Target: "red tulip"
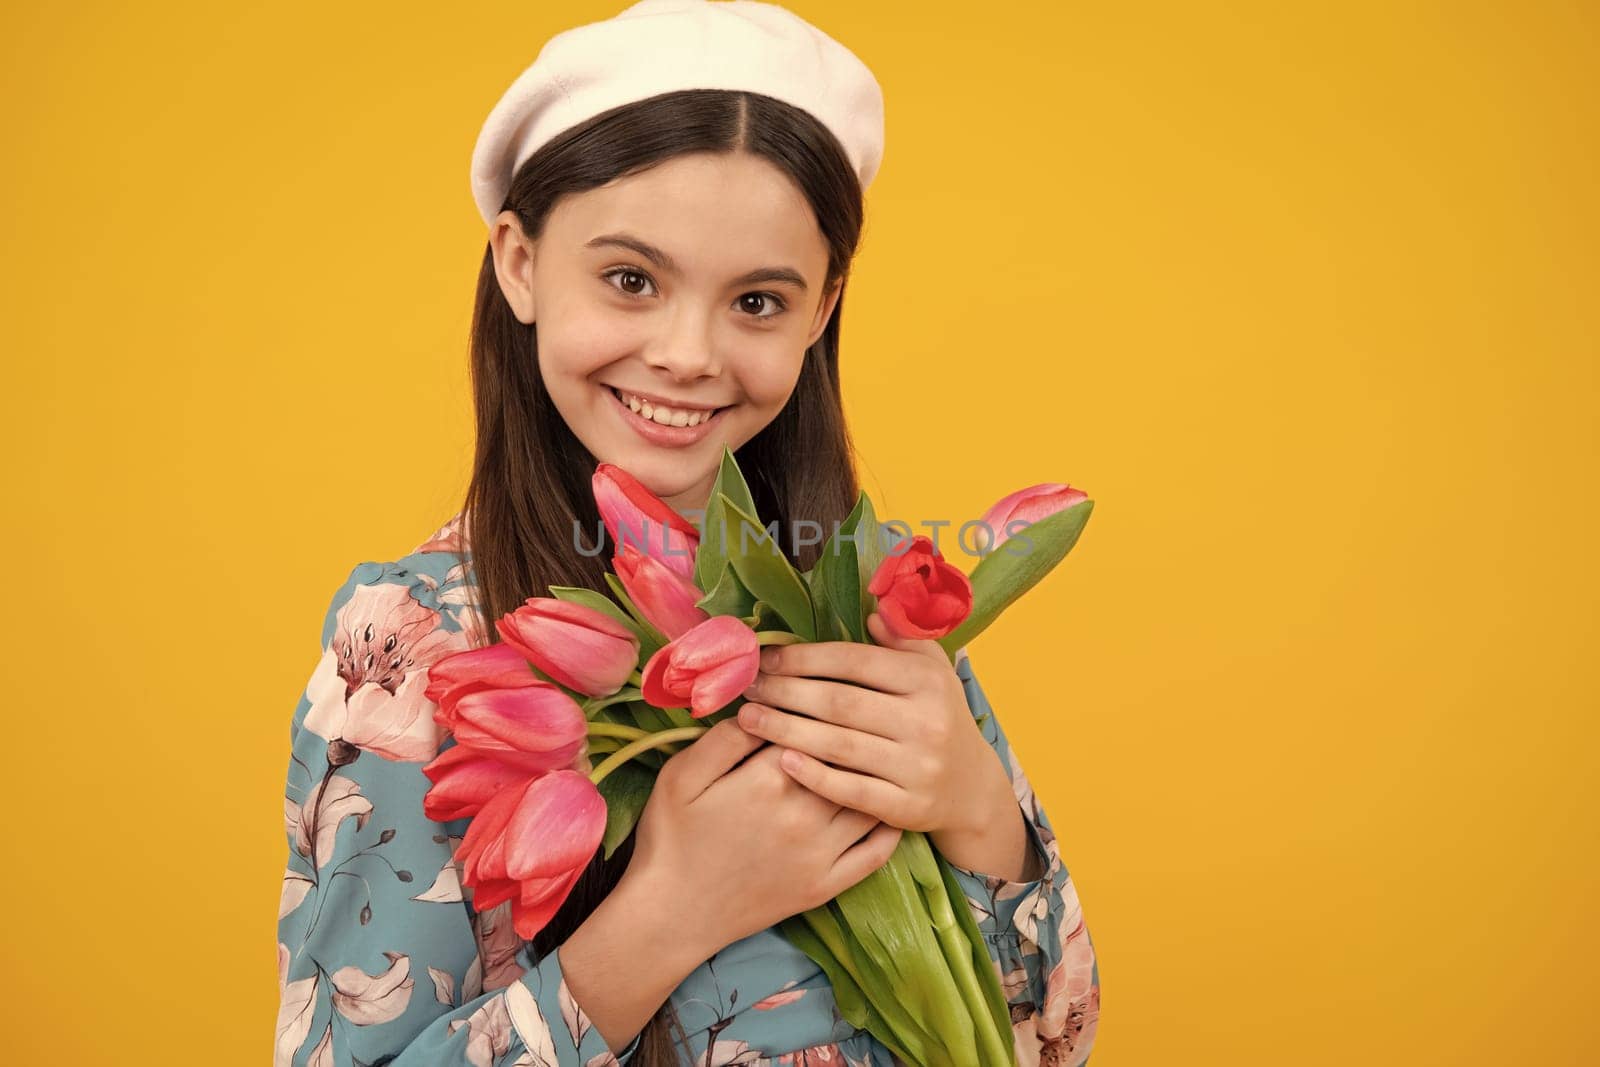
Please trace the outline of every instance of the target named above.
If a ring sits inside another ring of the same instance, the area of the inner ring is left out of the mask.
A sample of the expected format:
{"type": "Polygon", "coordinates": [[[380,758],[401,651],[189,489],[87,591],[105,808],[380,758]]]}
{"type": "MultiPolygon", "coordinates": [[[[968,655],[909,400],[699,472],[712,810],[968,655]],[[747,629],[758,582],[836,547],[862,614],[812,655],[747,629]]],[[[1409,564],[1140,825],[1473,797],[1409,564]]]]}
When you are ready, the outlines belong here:
{"type": "Polygon", "coordinates": [[[434,717],[436,724],[453,731],[455,702],[465,693],[487,689],[505,689],[537,684],[542,681],[530,670],[526,657],[516,649],[503,643],[458,652],[440,659],[429,668],[425,698],[438,704],[434,717]]]}
{"type": "Polygon", "coordinates": [[[981,552],[986,555],[1012,536],[1006,529],[1011,522],[1019,520],[1029,523],[1038,521],[1074,505],[1088,497],[1085,492],[1064,483],[1041,483],[1013,492],[997,502],[982,516],[982,520],[993,532],[993,538],[981,552]]]}
{"type": "Polygon", "coordinates": [[[507,689],[483,689],[461,695],[455,704],[455,723],[452,731],[458,743],[528,772],[544,772],[572,764],[587,739],[587,719],[578,704],[559,687],[541,681],[534,685],[507,689]]]}
{"type": "Polygon", "coordinates": [[[710,616],[695,603],[705,596],[692,581],[665,564],[630,545],[625,545],[613,560],[613,568],[629,596],[641,613],[670,640],[683,634],[710,616]]]}
{"type": "Polygon", "coordinates": [[[902,554],[885,556],[868,583],[868,592],[877,598],[877,611],[893,634],[905,638],[936,639],[953,631],[971,612],[973,597],[972,584],[964,573],[946,561],[927,535],[917,535],[902,554]]]}
{"type": "Polygon", "coordinates": [[[599,463],[592,478],[593,493],[616,554],[621,552],[625,543],[660,561],[685,578],[693,578],[695,553],[699,542],[699,532],[694,525],[655,495],[624,469],[608,463],[599,463]]]}
{"type": "Polygon", "coordinates": [[[441,822],[476,815],[486,803],[503,790],[517,784],[524,784],[535,772],[506,763],[482,751],[458,742],[445,750],[421,769],[433,784],[423,798],[424,812],[429,819],[441,822]]]}
{"type": "Polygon", "coordinates": [[[693,718],[701,718],[724,707],[747,688],[758,674],[760,646],[755,634],[742,620],[733,616],[713,616],[695,626],[656,652],[643,669],[642,694],[647,703],[657,707],[689,707],[693,718]]]}
{"type": "Polygon", "coordinates": [[[454,858],[462,864],[462,884],[474,889],[473,906],[480,913],[512,899],[513,926],[520,937],[530,940],[553,917],[601,844],[607,820],[604,799],[586,774],[570,769],[556,769],[535,777],[522,786],[505,787],[487,802],[472,821],[454,858]]]}
{"type": "Polygon", "coordinates": [[[617,693],[637,665],[640,642],[626,626],[600,611],[587,605],[548,597],[531,597],[515,610],[501,617],[495,624],[501,639],[555,681],[592,698],[617,693]]]}

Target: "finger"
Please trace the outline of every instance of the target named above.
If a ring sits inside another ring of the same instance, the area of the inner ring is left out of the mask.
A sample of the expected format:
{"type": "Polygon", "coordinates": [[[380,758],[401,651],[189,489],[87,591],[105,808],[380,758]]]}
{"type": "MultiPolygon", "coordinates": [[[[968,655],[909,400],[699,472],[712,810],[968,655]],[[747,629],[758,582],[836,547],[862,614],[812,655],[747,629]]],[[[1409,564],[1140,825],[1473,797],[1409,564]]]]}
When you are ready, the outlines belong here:
{"type": "Polygon", "coordinates": [[[831,895],[836,896],[845,889],[854,885],[887,863],[899,845],[903,831],[898,827],[885,822],[879,824],[861,841],[843,852],[830,870],[829,878],[834,880],[831,895]]]}
{"type": "Polygon", "coordinates": [[[801,642],[764,648],[759,662],[762,673],[830,678],[854,683],[886,693],[905,693],[915,691],[915,685],[903,678],[900,650],[858,642],[830,641],[826,642],[801,642]]]}
{"type": "MultiPolygon", "coordinates": [[[[760,706],[783,708],[819,721],[888,738],[900,737],[909,726],[900,703],[902,696],[859,687],[831,679],[761,673],[741,694],[746,700],[756,702],[760,706]]],[[[742,721],[748,730],[753,725],[748,719],[742,721]]]]}
{"type": "Polygon", "coordinates": [[[748,701],[741,707],[738,718],[745,730],[781,747],[798,750],[814,758],[838,766],[882,776],[894,763],[896,741],[870,732],[835,724],[804,714],[793,714],[768,706],[748,701]]]}
{"type": "Polygon", "coordinates": [[[691,801],[748,755],[766,743],[765,739],[743,730],[735,717],[718,722],[689,745],[672,756],[668,762],[676,768],[676,787],[685,803],[691,801]]]}
{"type": "Polygon", "coordinates": [[[830,766],[797,750],[785,748],[781,754],[780,766],[793,779],[813,792],[842,806],[865,812],[885,821],[901,824],[910,799],[909,793],[901,787],[883,779],[830,766]]]}
{"type": "Polygon", "coordinates": [[[870,830],[882,821],[867,813],[848,808],[839,807],[829,824],[828,831],[838,835],[837,841],[840,848],[859,840],[870,830]]]}

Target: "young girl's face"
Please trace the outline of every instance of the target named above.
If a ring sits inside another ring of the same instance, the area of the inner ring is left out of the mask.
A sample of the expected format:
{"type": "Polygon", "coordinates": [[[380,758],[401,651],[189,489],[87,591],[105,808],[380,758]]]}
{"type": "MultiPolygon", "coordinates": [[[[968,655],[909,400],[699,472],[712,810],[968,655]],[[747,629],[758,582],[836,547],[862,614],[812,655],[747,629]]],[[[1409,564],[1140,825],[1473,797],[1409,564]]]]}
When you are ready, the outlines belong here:
{"type": "Polygon", "coordinates": [[[838,285],[823,293],[828,250],[807,199],[779,168],[752,155],[697,153],[679,156],[598,188],[558,199],[537,242],[525,239],[512,212],[503,212],[492,235],[499,281],[519,321],[535,323],[540,371],[558,410],[595,459],[621,466],[680,512],[704,508],[725,446],[735,451],[776,417],[794,390],[806,350],[821,334],[838,298],[838,285]],[[651,419],[630,409],[629,400],[653,399],[651,419]]]}

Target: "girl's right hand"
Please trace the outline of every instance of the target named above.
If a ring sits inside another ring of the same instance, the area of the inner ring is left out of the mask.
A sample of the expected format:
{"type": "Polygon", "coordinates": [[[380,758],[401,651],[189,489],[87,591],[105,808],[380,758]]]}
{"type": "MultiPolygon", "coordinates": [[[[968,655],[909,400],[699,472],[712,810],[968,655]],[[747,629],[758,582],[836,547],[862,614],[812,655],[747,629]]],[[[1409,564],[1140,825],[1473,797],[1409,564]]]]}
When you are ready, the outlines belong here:
{"type": "Polygon", "coordinates": [[[734,717],[720,722],[664,762],[636,828],[634,850],[624,877],[644,880],[677,919],[689,924],[686,935],[699,938],[708,958],[724,946],[826,902],[885,864],[897,847],[902,830],[865,813],[839,806],[796,782],[777,763],[783,749],[743,730],[734,717]]]}

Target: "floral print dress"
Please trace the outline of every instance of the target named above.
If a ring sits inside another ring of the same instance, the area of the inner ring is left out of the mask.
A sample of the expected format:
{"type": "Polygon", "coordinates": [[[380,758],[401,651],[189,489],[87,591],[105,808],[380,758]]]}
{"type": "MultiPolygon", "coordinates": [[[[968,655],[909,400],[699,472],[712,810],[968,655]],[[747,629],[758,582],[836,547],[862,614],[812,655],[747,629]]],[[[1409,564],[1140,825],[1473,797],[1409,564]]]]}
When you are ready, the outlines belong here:
{"type": "MultiPolygon", "coordinates": [[[[422,799],[431,784],[421,770],[445,741],[425,694],[427,667],[445,655],[480,644],[485,627],[474,606],[469,550],[459,513],[412,552],[396,561],[360,563],[333,596],[322,629],[322,655],[292,716],[285,802],[287,854],[277,931],[279,1004],[274,1061],[278,1067],[605,1067],[630,1061],[639,1038],[614,1055],[568,989],[555,950],[536,961],[512,927],[509,901],[481,915],[473,910],[453,856],[471,819],[437,823],[424,816],[422,799]]],[[[975,719],[1010,775],[1032,847],[1044,863],[1039,881],[1018,882],[955,867],[1009,1000],[1018,1061],[1024,1067],[1074,1067],[1087,1061],[1100,1011],[1098,969],[1073,882],[1061,860],[1055,834],[982,691],[963,648],[955,663],[975,719]]],[[[897,1067],[900,1062],[880,1042],[843,1019],[821,968],[772,927],[721,948],[670,994],[700,1067],[826,1064],[835,1067],[897,1067]]]]}

